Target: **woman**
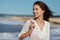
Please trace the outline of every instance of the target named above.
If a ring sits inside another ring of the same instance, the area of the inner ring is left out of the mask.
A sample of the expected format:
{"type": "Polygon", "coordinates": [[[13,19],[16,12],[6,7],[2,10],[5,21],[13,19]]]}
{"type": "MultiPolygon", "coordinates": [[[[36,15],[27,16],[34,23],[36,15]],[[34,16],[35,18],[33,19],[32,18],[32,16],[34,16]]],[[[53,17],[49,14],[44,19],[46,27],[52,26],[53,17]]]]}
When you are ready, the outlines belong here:
{"type": "Polygon", "coordinates": [[[48,22],[49,20],[49,18],[52,14],[51,10],[50,10],[46,4],[41,1],[36,1],[33,5],[33,13],[35,18],[27,21],[25,25],[24,25],[22,30],[20,34],[19,35],[19,39],[22,40],[25,38],[29,37],[29,40],[51,40],[49,39],[50,37],[50,23],[48,22]]]}

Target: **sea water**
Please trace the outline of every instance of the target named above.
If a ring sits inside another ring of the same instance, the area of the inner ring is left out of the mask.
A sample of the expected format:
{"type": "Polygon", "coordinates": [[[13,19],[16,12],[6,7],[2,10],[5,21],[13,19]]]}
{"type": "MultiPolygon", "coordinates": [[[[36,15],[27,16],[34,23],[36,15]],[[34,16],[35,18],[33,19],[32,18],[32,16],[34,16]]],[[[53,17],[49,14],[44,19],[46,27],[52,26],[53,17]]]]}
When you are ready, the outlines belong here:
{"type": "MultiPolygon", "coordinates": [[[[20,23],[20,25],[14,25],[15,23],[14,21],[12,26],[11,23],[9,24],[8,25],[5,20],[3,24],[0,20],[0,40],[19,40],[18,36],[24,24],[24,22],[22,26],[21,23],[23,22],[18,21],[20,22],[16,22],[16,23],[20,23]],[[2,23],[2,24],[1,25],[1,23],[2,23]]],[[[53,26],[49,29],[51,29],[50,32],[50,40],[60,40],[60,26],[59,28],[60,25],[57,26],[59,27],[55,27],[52,25],[53,26]]],[[[10,22],[9,21],[7,21],[8,23],[10,22]]]]}

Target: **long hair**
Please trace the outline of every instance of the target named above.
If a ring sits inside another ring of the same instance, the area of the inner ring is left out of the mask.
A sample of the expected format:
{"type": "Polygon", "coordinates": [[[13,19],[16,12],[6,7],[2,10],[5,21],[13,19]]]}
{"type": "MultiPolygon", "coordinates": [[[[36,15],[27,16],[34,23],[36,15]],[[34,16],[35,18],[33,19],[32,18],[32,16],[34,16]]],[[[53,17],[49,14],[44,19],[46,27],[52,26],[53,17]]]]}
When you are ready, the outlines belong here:
{"type": "Polygon", "coordinates": [[[49,19],[52,15],[53,16],[52,12],[49,8],[44,2],[40,1],[36,1],[33,5],[34,7],[35,4],[39,5],[40,8],[45,11],[43,15],[43,19],[47,21],[49,21],[49,19]]]}

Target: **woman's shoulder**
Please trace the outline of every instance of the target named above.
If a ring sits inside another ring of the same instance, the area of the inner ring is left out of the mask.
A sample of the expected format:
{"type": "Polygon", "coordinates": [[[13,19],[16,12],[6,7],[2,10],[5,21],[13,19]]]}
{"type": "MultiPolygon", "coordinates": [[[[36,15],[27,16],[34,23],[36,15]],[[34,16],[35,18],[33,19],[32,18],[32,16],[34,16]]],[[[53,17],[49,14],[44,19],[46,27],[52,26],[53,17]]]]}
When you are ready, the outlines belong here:
{"type": "Polygon", "coordinates": [[[50,22],[46,21],[44,21],[48,24],[50,24],[50,22]]]}
{"type": "Polygon", "coordinates": [[[50,27],[50,22],[46,21],[45,20],[46,25],[49,25],[50,27]]]}

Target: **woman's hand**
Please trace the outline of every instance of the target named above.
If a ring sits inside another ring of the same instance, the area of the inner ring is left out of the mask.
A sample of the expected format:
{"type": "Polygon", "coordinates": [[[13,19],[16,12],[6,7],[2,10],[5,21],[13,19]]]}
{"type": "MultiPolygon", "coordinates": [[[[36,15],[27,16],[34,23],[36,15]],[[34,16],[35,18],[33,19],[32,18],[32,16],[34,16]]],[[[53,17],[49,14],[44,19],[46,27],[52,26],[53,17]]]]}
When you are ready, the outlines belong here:
{"type": "Polygon", "coordinates": [[[34,28],[34,22],[31,21],[30,28],[30,30],[33,30],[34,28]]]}

